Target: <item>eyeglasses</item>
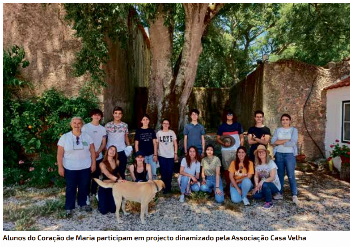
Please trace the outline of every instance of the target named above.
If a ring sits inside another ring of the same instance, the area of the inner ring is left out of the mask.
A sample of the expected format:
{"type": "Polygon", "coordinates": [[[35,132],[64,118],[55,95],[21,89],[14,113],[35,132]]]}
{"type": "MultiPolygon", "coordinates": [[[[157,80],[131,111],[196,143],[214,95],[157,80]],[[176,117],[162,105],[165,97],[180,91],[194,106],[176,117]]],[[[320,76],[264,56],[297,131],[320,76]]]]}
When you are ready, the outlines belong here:
{"type": "Polygon", "coordinates": [[[228,113],[227,116],[233,116],[233,114],[232,113],[228,113]]]}

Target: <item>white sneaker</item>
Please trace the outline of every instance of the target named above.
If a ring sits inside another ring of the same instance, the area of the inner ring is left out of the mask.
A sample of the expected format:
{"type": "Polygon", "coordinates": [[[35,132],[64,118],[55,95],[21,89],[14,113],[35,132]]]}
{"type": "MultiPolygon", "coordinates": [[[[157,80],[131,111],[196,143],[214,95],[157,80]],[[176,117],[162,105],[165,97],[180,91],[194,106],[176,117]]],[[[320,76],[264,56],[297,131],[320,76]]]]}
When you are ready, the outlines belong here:
{"type": "Polygon", "coordinates": [[[183,203],[185,202],[185,197],[183,193],[180,197],[179,201],[183,203]]]}
{"type": "Polygon", "coordinates": [[[245,206],[251,205],[250,204],[250,203],[248,199],[246,198],[248,197],[245,197],[242,199],[245,206]]]}
{"type": "Polygon", "coordinates": [[[98,201],[99,201],[98,194],[95,195],[97,196],[95,196],[97,200],[98,201]]]}
{"type": "Polygon", "coordinates": [[[88,205],[89,207],[90,203],[90,196],[87,196],[86,205],[88,205]]]}
{"type": "Polygon", "coordinates": [[[283,195],[279,193],[276,193],[273,197],[273,199],[278,200],[283,200],[283,195]]]}
{"type": "Polygon", "coordinates": [[[293,195],[293,200],[292,198],[293,202],[293,203],[298,204],[299,202],[297,195],[293,195]]]}

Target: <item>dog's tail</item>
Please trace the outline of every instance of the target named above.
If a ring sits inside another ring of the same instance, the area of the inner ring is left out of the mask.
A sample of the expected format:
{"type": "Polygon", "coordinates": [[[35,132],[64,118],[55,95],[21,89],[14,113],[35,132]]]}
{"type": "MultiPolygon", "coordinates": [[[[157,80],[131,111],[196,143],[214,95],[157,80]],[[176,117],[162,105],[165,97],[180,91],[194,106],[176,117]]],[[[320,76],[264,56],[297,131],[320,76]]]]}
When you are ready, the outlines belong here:
{"type": "Polygon", "coordinates": [[[94,179],[98,185],[104,188],[112,188],[115,183],[106,183],[96,178],[94,178],[94,179]]]}

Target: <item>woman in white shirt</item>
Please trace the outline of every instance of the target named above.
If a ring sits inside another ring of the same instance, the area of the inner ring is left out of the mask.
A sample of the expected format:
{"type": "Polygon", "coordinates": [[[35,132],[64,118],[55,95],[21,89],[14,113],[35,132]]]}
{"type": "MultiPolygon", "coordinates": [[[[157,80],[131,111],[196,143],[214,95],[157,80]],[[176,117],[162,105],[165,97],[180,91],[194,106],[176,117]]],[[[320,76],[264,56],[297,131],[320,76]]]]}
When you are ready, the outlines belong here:
{"type": "Polygon", "coordinates": [[[81,210],[89,211],[93,210],[86,203],[88,194],[88,190],[90,178],[90,174],[96,170],[96,163],[95,150],[92,138],[87,134],[82,132],[81,130],[84,123],[81,117],[72,117],[70,124],[72,129],[73,130],[61,136],[58,143],[57,159],[58,167],[58,172],[60,176],[65,177],[66,183],[66,196],[65,207],[67,216],[72,216],[72,211],[75,207],[75,202],[78,187],[78,204],[81,210]]]}
{"type": "Polygon", "coordinates": [[[274,153],[276,164],[278,168],[278,176],[280,180],[281,186],[281,193],[274,196],[274,199],[283,199],[283,191],[285,172],[286,170],[292,194],[293,201],[296,205],[298,203],[297,192],[297,184],[295,176],[296,160],[295,156],[297,155],[298,132],[296,128],[291,126],[291,116],[288,114],[282,114],[281,119],[282,127],[276,129],[270,143],[274,145],[274,153]]]}

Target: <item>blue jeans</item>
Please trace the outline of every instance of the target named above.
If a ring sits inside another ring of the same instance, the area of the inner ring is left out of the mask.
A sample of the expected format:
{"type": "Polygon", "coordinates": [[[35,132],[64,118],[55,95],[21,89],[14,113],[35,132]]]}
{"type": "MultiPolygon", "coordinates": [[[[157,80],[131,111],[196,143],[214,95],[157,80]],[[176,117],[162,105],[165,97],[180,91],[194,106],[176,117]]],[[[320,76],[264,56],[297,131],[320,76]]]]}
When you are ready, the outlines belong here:
{"type": "MultiPolygon", "coordinates": [[[[190,177],[184,176],[182,176],[181,179],[181,185],[180,190],[181,188],[181,192],[183,195],[186,191],[186,190],[190,177]]],[[[197,183],[196,183],[192,185],[191,186],[191,190],[194,192],[198,192],[200,189],[197,183]]]]}
{"type": "Polygon", "coordinates": [[[81,206],[85,206],[86,204],[90,179],[91,168],[87,168],[82,170],[69,170],[65,168],[64,169],[65,173],[66,187],[66,194],[65,209],[67,210],[71,210],[75,208],[75,203],[77,191],[77,187],[78,189],[78,205],[81,206]]]}
{"type": "Polygon", "coordinates": [[[285,172],[286,170],[287,174],[292,194],[293,195],[297,195],[297,185],[295,175],[296,160],[294,154],[292,153],[281,153],[277,152],[275,155],[275,161],[278,168],[277,172],[281,185],[281,194],[283,194],[285,172]]]}
{"type": "Polygon", "coordinates": [[[253,183],[252,185],[251,179],[247,178],[244,178],[241,183],[238,184],[238,186],[241,190],[242,191],[242,195],[239,194],[236,188],[231,185],[230,188],[231,201],[234,203],[239,203],[241,202],[243,198],[247,197],[248,192],[253,188],[253,183]]]}
{"type": "Polygon", "coordinates": [[[254,195],[254,198],[257,199],[262,199],[264,196],[265,198],[265,202],[272,202],[272,195],[277,193],[280,192],[276,186],[273,182],[264,182],[262,188],[260,192],[256,192],[254,195]]]}
{"type": "Polygon", "coordinates": [[[160,156],[158,157],[159,161],[160,167],[161,178],[165,185],[164,193],[165,192],[171,192],[171,185],[174,167],[174,158],[165,158],[160,156]]]}
{"type": "MultiPolygon", "coordinates": [[[[204,192],[211,193],[214,188],[214,192],[216,188],[216,176],[207,176],[206,179],[206,184],[202,184],[200,187],[200,190],[204,192]]],[[[219,189],[221,190],[222,194],[223,195],[219,195],[215,193],[215,198],[216,202],[221,203],[225,202],[224,201],[224,195],[222,181],[220,177],[219,180],[219,189]]]]}
{"type": "Polygon", "coordinates": [[[152,176],[156,176],[157,175],[156,168],[157,170],[156,162],[153,161],[153,154],[151,155],[145,156],[145,162],[146,164],[150,164],[151,168],[151,170],[152,176]]]}

